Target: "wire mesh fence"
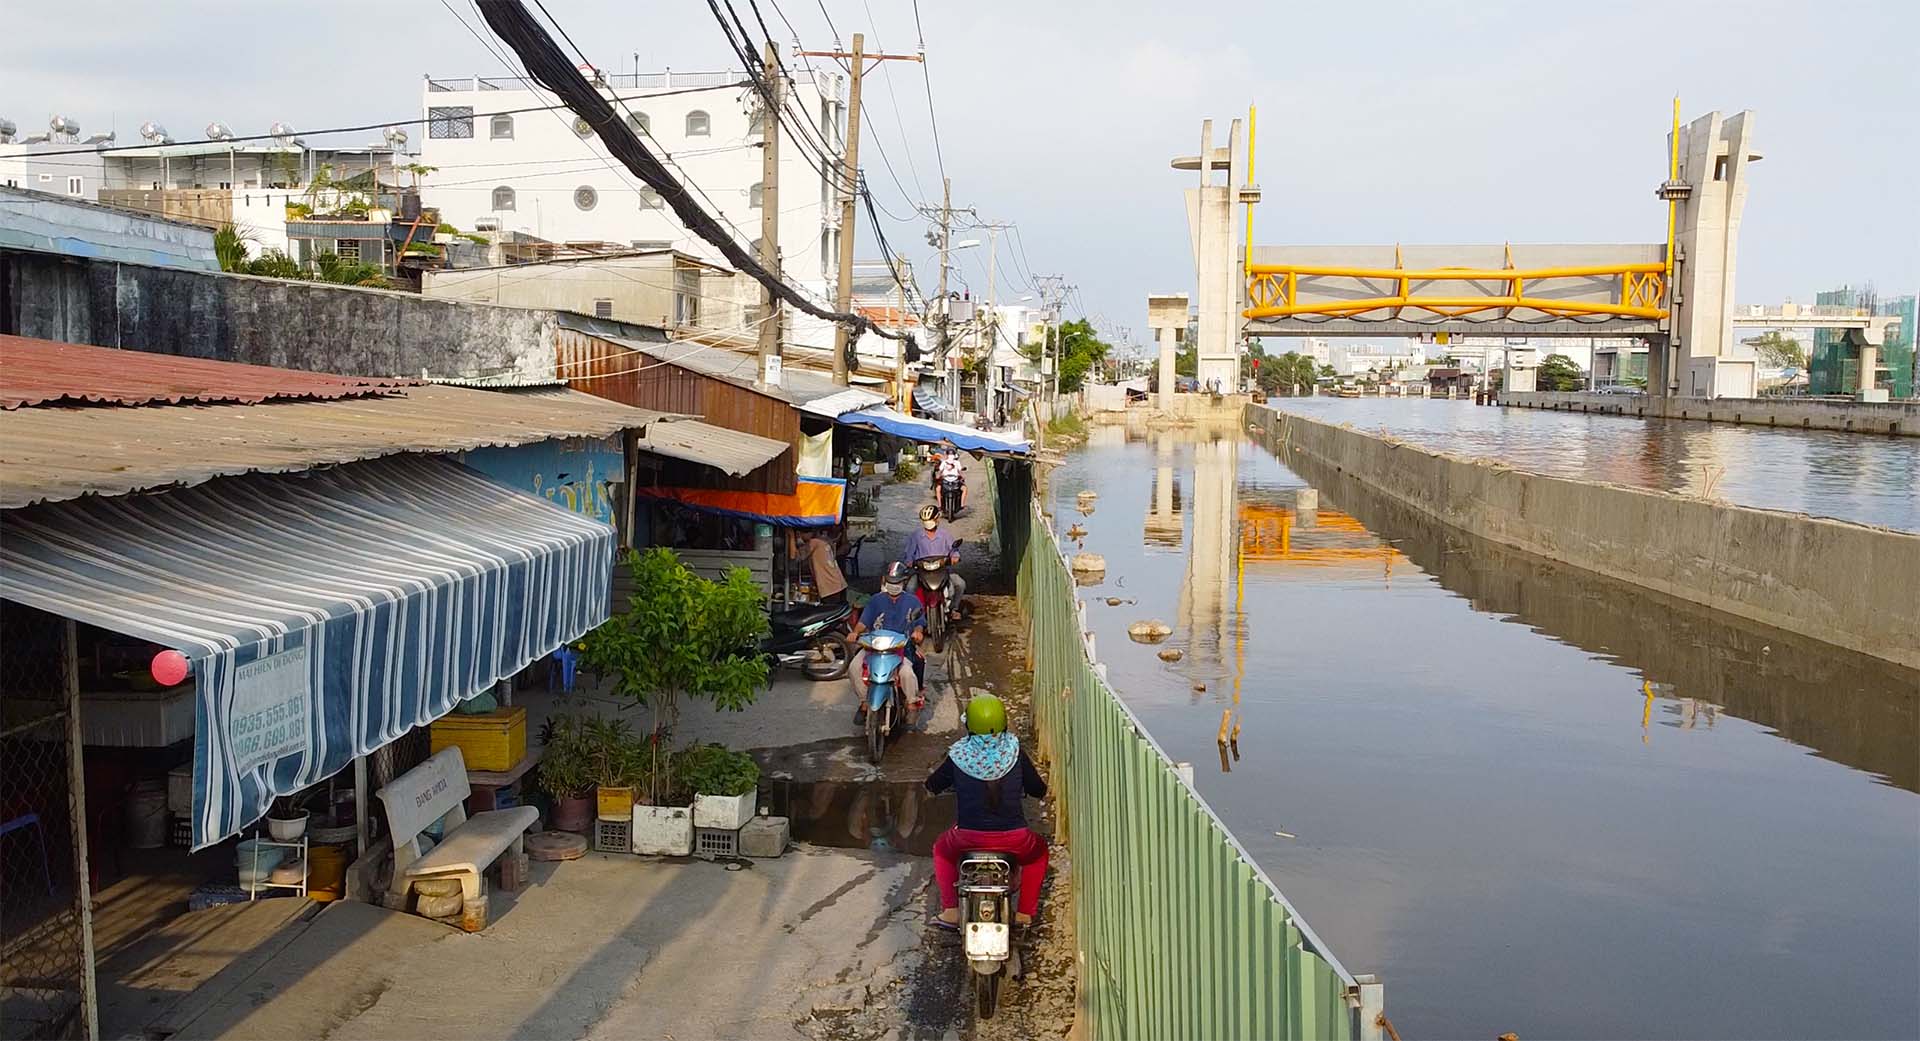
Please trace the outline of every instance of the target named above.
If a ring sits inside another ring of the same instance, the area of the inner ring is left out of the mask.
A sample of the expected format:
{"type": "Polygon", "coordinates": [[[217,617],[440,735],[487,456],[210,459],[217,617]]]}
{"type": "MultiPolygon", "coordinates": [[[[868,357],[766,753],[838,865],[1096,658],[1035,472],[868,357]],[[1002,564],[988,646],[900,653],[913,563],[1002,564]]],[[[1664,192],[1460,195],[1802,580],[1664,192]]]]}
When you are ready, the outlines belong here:
{"type": "Polygon", "coordinates": [[[11,603],[0,603],[0,1038],[84,1037],[91,1012],[86,997],[86,959],[82,900],[89,898],[80,849],[85,821],[83,791],[72,783],[73,761],[68,712],[66,624],[59,618],[11,603]]]}

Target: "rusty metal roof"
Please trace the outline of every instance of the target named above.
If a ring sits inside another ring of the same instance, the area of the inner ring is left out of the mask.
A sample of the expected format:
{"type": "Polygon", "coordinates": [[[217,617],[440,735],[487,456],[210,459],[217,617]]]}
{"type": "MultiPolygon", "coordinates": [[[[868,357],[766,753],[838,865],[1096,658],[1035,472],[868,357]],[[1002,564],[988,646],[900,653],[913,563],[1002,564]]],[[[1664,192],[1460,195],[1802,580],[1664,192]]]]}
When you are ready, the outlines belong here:
{"type": "Polygon", "coordinates": [[[334,375],[0,335],[0,409],[62,405],[250,404],[268,401],[313,401],[378,396],[415,383],[409,380],[334,375]]]}
{"type": "Polygon", "coordinates": [[[637,442],[640,449],[670,458],[697,463],[718,469],[733,477],[740,477],[772,461],[789,448],[786,442],[686,418],[667,416],[648,425],[637,442]]]}
{"type": "Polygon", "coordinates": [[[561,437],[597,437],[646,427],[663,418],[663,413],[626,406],[567,389],[506,392],[430,386],[396,389],[381,397],[242,405],[123,407],[32,407],[0,412],[0,508],[16,508],[34,503],[198,484],[217,477],[254,472],[289,472],[404,453],[450,453],[487,447],[520,445],[561,437]]]}

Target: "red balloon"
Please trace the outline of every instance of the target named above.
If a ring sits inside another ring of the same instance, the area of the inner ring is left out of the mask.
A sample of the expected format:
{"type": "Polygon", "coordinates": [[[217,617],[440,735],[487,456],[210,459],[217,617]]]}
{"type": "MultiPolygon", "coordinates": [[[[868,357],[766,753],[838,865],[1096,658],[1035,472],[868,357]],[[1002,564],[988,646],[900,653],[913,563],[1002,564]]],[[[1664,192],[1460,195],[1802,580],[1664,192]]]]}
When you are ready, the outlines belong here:
{"type": "Polygon", "coordinates": [[[190,666],[186,657],[178,650],[168,649],[160,652],[153,659],[151,665],[151,673],[154,679],[163,686],[171,687],[184,681],[190,673],[190,666]]]}

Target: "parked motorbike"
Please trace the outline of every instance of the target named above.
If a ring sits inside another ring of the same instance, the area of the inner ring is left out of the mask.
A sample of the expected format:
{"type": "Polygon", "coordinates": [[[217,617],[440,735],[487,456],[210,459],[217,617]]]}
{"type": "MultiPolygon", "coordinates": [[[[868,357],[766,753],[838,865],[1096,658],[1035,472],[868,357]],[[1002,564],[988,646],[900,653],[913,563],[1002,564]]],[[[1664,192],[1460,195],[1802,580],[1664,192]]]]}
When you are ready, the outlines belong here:
{"type": "Polygon", "coordinates": [[[776,665],[800,669],[811,681],[829,681],[841,679],[847,675],[852,654],[848,646],[851,630],[852,608],[846,604],[822,604],[797,607],[769,614],[771,631],[763,640],[760,648],[776,665]]]}
{"type": "Polygon", "coordinates": [[[910,639],[907,635],[884,629],[875,629],[863,634],[858,642],[867,651],[863,664],[867,686],[865,725],[870,762],[877,764],[881,761],[888,740],[906,727],[908,720],[906,696],[899,680],[900,669],[913,667],[905,655],[910,639]]]}
{"type": "MultiPolygon", "coordinates": [[[[958,609],[958,605],[952,602],[951,587],[948,579],[952,561],[945,554],[920,558],[915,561],[916,595],[924,609],[926,633],[936,653],[942,652],[949,624],[949,613],[958,609]]],[[[963,543],[956,539],[954,546],[956,553],[963,543]]]]}
{"type": "Polygon", "coordinates": [[[1022,963],[1013,943],[1014,911],[1017,905],[1018,869],[1015,860],[1005,853],[974,851],[962,855],[959,865],[960,930],[978,1019],[991,1019],[996,1012],[1002,981],[1022,977],[1022,963]]]}
{"type": "Polygon", "coordinates": [[[957,517],[963,506],[965,484],[963,476],[953,475],[942,479],[940,489],[940,506],[942,514],[950,520],[957,517]]]}

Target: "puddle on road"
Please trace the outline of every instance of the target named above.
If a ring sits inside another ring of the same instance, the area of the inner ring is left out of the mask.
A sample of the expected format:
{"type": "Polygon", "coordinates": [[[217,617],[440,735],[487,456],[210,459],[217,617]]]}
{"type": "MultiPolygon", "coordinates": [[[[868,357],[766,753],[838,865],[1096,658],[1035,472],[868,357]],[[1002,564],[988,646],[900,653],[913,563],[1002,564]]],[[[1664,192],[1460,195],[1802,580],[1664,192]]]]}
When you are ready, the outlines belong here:
{"type": "Polygon", "coordinates": [[[830,847],[864,849],[928,856],[936,838],[955,823],[954,799],[929,794],[920,780],[797,780],[775,777],[763,782],[762,797],[772,814],[788,816],[793,840],[830,847]]]}

